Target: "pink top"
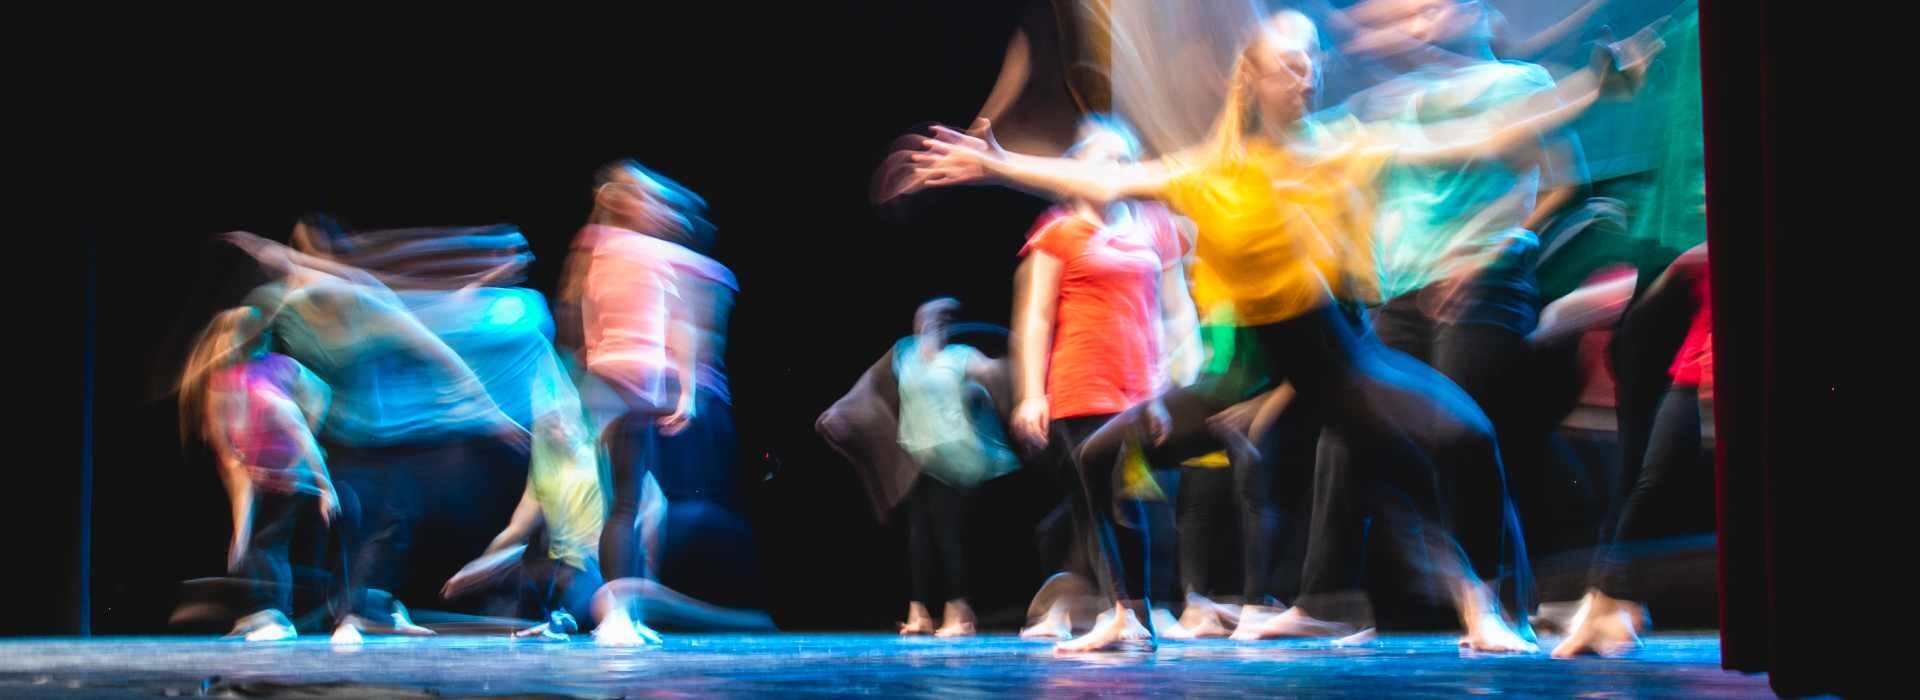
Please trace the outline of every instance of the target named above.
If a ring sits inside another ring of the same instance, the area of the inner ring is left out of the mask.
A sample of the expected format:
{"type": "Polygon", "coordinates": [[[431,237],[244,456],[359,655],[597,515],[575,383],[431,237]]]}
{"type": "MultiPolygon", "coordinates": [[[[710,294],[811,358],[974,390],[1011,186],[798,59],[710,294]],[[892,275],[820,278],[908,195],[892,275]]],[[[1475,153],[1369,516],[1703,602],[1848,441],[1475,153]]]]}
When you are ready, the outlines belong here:
{"type": "Polygon", "coordinates": [[[322,483],[313,467],[304,457],[300,444],[312,437],[310,432],[303,436],[295,431],[311,431],[296,399],[303,367],[285,355],[270,353],[260,358],[213,370],[208,379],[208,396],[225,398],[239,409],[232,415],[223,416],[219,428],[224,430],[226,440],[257,486],[265,490],[284,492],[322,493],[322,483]]]}
{"type": "Polygon", "coordinates": [[[585,279],[582,309],[587,368],[631,399],[666,406],[667,381],[673,369],[667,350],[668,331],[678,296],[677,276],[673,261],[682,256],[680,246],[632,231],[606,225],[587,225],[576,238],[576,254],[589,251],[591,261],[585,279]]]}

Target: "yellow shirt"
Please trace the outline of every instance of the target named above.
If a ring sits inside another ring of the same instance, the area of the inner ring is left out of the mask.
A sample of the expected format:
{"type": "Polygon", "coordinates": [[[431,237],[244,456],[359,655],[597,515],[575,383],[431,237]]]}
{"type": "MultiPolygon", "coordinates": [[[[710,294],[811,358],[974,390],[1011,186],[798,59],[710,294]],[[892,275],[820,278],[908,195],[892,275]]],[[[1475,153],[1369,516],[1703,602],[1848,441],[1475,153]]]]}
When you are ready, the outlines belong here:
{"type": "Polygon", "coordinates": [[[1362,134],[1354,123],[1307,127],[1298,143],[1280,147],[1259,139],[1249,140],[1238,155],[1213,159],[1174,178],[1167,188],[1166,201],[1197,224],[1198,230],[1192,274],[1193,297],[1203,317],[1233,316],[1241,326],[1264,325],[1294,318],[1339,298],[1365,300],[1375,295],[1372,230],[1377,175],[1393,152],[1362,134]]]}

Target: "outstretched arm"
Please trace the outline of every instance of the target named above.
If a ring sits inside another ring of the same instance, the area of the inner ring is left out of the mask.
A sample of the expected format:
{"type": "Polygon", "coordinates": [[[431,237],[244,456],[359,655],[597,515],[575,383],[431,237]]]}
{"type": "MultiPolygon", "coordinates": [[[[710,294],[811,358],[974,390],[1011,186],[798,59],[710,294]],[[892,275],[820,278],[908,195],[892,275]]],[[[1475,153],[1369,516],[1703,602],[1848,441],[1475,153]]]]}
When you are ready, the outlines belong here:
{"type": "Polygon", "coordinates": [[[994,184],[1015,188],[1055,200],[1082,200],[1101,205],[1125,198],[1157,199],[1163,196],[1170,181],[1179,173],[1159,160],[1125,164],[1083,162],[1074,159],[1033,156],[1006,151],[994,139],[989,121],[981,118],[967,134],[942,126],[934,127],[935,137],[923,140],[924,151],[913,155],[914,172],[906,191],[930,187],[994,184]]]}

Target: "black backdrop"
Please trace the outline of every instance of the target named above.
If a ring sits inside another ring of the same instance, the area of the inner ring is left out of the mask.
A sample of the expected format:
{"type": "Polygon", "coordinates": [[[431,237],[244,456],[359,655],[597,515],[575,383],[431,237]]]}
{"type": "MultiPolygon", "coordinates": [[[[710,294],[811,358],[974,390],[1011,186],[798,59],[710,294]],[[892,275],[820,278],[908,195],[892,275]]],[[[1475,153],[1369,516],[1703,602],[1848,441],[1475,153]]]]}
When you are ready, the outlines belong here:
{"type": "MultiPolygon", "coordinates": [[[[926,121],[964,122],[979,108],[992,84],[1021,3],[987,1],[960,12],[914,3],[764,8],[741,6],[595,16],[542,26],[477,27],[288,19],[274,27],[219,27],[225,16],[184,28],[106,29],[75,56],[87,80],[60,81],[54,91],[79,106],[67,120],[92,136],[68,155],[83,214],[62,226],[96,251],[91,533],[69,536],[89,483],[64,471],[46,474],[49,574],[35,593],[52,604],[20,623],[23,632],[73,632],[82,624],[69,610],[85,607],[93,633],[161,632],[182,580],[221,572],[227,527],[222,492],[205,454],[181,448],[165,379],[196,326],[258,281],[242,259],[208,239],[222,231],[244,229],[283,240],[296,214],[322,208],[361,228],[509,222],[522,226],[537,258],[528,287],[551,294],[569,240],[587,213],[592,169],[615,157],[634,156],[705,195],[721,232],[717,255],[742,281],[728,350],[741,443],[754,477],[747,516],[763,585],[757,595],[784,628],[875,627],[902,616],[906,581],[902,532],[876,524],[852,473],[814,434],[811,421],[908,327],[913,307],[935,294],[956,295],[969,319],[1005,324],[1018,245],[1041,202],[1001,190],[963,190],[926,200],[908,223],[885,221],[866,200],[869,176],[893,138],[926,121]],[[84,541],[90,540],[91,602],[83,607],[76,585],[84,541]]],[[[1042,574],[1031,552],[1032,524],[1056,498],[1044,480],[1020,475],[983,493],[972,542],[982,609],[1022,607],[1042,574]]],[[[480,529],[424,548],[414,571],[449,573],[502,525],[520,486],[512,469],[492,466],[490,486],[439,485],[480,529]]],[[[86,296],[65,276],[63,302],[86,296]]]]}

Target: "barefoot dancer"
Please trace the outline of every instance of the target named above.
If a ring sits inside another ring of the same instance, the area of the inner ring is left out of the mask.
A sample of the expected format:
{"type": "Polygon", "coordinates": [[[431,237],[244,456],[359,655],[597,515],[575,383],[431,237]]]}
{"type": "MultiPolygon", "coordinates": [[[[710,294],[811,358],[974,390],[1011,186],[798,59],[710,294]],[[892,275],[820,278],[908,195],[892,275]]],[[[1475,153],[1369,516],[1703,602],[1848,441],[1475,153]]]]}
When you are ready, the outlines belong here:
{"type": "MultiPolygon", "coordinates": [[[[1257,333],[1280,378],[1292,381],[1298,400],[1313,403],[1326,412],[1330,433],[1346,433],[1390,454],[1385,472],[1351,486],[1390,487],[1415,499],[1407,529],[1420,540],[1401,543],[1406,555],[1433,560],[1432,577],[1453,600],[1467,633],[1462,642],[1480,650],[1533,651],[1527,628],[1515,631],[1450,535],[1434,470],[1443,468],[1500,469],[1490,424],[1457,387],[1410,362],[1400,362],[1341,315],[1334,301],[1371,296],[1365,281],[1374,278],[1368,195],[1374,178],[1388,161],[1422,162],[1485,157],[1534,140],[1542,129],[1557,127],[1599,97],[1599,75],[1579,74],[1561,82],[1548,103],[1502,123],[1458,129],[1468,135],[1422,147],[1394,146],[1380,132],[1355,123],[1322,124],[1306,118],[1314,78],[1315,28],[1304,15],[1285,11],[1274,18],[1240,56],[1214,136],[1207,146],[1158,161],[1118,166],[1005,153],[982,123],[973,136],[942,128],[915,159],[919,169],[910,187],[999,182],[1066,199],[1107,202],[1127,197],[1162,198],[1199,223],[1194,295],[1206,311],[1225,306],[1239,323],[1257,333]]],[[[1112,647],[1121,636],[1113,629],[1062,647],[1070,651],[1112,647]]],[[[1302,602],[1273,621],[1283,627],[1315,627],[1302,602]]],[[[1430,133],[1456,133],[1438,125],[1430,133]]]]}

